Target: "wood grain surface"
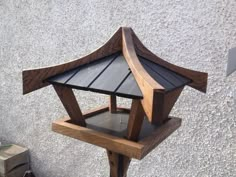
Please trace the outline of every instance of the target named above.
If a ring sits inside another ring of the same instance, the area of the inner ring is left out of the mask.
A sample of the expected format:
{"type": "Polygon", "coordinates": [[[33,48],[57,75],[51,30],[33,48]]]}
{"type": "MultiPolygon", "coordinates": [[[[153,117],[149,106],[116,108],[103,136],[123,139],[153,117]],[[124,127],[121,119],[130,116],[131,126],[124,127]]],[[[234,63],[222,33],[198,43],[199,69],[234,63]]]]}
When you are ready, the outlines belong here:
{"type": "Polygon", "coordinates": [[[101,132],[91,129],[70,123],[69,124],[70,118],[65,118],[61,120],[54,121],[52,125],[52,130],[56,132],[88,143],[93,144],[106,149],[110,151],[118,153],[128,157],[137,159],[141,160],[143,158],[165,139],[175,131],[181,124],[181,119],[177,118],[171,118],[166,122],[162,125],[153,130],[151,134],[141,139],[137,143],[120,137],[114,136],[101,132]]]}
{"type": "Polygon", "coordinates": [[[44,81],[48,78],[64,72],[85,64],[113,54],[119,51],[121,51],[122,47],[121,45],[122,43],[121,30],[123,29],[119,28],[117,32],[101,47],[95,51],[88,55],[79,59],[77,59],[71,62],[55,66],[48,67],[39,69],[36,69],[24,70],[22,74],[23,74],[23,94],[26,94],[33,91],[49,85],[49,83],[44,81]]]}
{"type": "Polygon", "coordinates": [[[192,82],[188,83],[188,85],[200,91],[205,93],[207,88],[207,82],[208,74],[203,72],[200,72],[192,70],[177,66],[166,61],[162,59],[154,54],[144,46],[132,29],[132,34],[135,47],[135,52],[136,50],[137,55],[141,56],[151,61],[169,69],[185,77],[189,78],[192,82]]]}
{"type": "Polygon", "coordinates": [[[86,123],[84,119],[81,111],[74,94],[71,88],[69,88],[62,86],[58,85],[54,85],[54,88],[61,101],[63,105],[70,117],[73,123],[82,126],[86,126],[86,123]]]}

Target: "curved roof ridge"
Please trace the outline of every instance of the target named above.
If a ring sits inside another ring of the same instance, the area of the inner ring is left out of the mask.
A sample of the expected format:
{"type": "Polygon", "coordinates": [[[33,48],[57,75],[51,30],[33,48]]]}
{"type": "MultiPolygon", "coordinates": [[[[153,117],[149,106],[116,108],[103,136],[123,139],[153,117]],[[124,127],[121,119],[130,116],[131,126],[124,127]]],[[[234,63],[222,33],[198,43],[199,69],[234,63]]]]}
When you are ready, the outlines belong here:
{"type": "Polygon", "coordinates": [[[142,106],[149,121],[155,124],[159,124],[165,120],[186,84],[202,92],[206,92],[207,84],[207,73],[195,71],[177,66],[161,59],[146,48],[138,38],[131,28],[125,27],[120,27],[117,31],[105,44],[95,51],[86,56],[67,63],[55,66],[44,68],[27,70],[23,71],[23,95],[46,86],[50,84],[62,84],[68,87],[114,95],[126,97],[134,99],[141,99],[142,106]],[[108,59],[104,62],[102,62],[92,69],[88,66],[93,66],[95,61],[102,61],[102,59],[108,59]],[[114,58],[117,52],[122,52],[123,56],[120,54],[114,58]],[[56,81],[58,75],[61,81],[56,81]],[[91,69],[92,73],[85,71],[91,69]],[[96,67],[100,67],[99,68],[97,73],[96,67]],[[54,80],[48,80],[53,77],[54,77],[54,80]],[[132,71],[132,75],[130,74],[130,70],[132,71]]]}
{"type": "Polygon", "coordinates": [[[141,84],[138,85],[141,87],[145,84],[155,90],[165,91],[164,90],[166,89],[164,87],[153,79],[145,69],[140,62],[136,54],[133,41],[132,32],[131,28],[126,27],[122,27],[122,48],[123,54],[137,82],[141,84]]]}
{"type": "Polygon", "coordinates": [[[143,44],[132,29],[131,28],[132,31],[135,48],[137,54],[151,61],[169,69],[175,72],[192,80],[192,82],[188,84],[189,86],[202,92],[206,93],[207,86],[207,82],[208,74],[206,73],[192,70],[177,66],[166,61],[157,56],[144,46],[143,44]]]}

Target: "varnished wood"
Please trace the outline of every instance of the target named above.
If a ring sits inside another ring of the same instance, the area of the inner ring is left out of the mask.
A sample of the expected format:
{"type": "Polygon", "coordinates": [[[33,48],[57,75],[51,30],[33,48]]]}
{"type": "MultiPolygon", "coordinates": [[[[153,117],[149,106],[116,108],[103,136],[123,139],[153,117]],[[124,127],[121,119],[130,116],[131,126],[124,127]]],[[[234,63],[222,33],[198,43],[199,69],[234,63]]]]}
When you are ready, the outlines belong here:
{"type": "Polygon", "coordinates": [[[117,103],[116,96],[114,95],[110,95],[109,98],[109,110],[111,113],[115,113],[117,110],[117,103]]]}
{"type": "Polygon", "coordinates": [[[141,158],[145,157],[148,153],[149,153],[156,147],[172,133],[181,126],[181,119],[172,117],[172,118],[157,129],[153,133],[153,134],[147,137],[142,140],[139,141],[139,143],[144,145],[144,149],[143,147],[142,152],[141,158]]]}
{"type": "Polygon", "coordinates": [[[107,150],[107,155],[109,160],[110,170],[110,177],[125,177],[127,176],[127,172],[130,161],[130,158],[126,156],[124,156],[121,154],[107,150]]]}
{"type": "MultiPolygon", "coordinates": [[[[136,53],[141,56],[149,59],[153,54],[145,48],[146,49],[142,48],[141,43],[131,28],[122,28],[122,42],[123,46],[122,50],[124,55],[137,82],[144,96],[142,100],[142,104],[145,112],[149,121],[155,124],[160,124],[163,120],[167,118],[168,115],[164,114],[171,110],[169,105],[163,103],[169,101],[165,99],[169,97],[164,95],[168,94],[162,85],[161,85],[152,78],[142,66],[136,54],[136,53]]],[[[158,62],[155,60],[150,60],[162,66],[166,67],[171,70],[192,80],[192,82],[188,84],[196,89],[204,92],[206,90],[207,82],[207,73],[198,72],[179,67],[168,63],[164,61],[158,57],[158,62]]],[[[173,90],[173,92],[178,92],[178,96],[180,94],[178,91],[173,90]]],[[[176,99],[179,97],[175,97],[176,99]]],[[[175,104],[171,104],[172,106],[175,104]]]]}
{"type": "Polygon", "coordinates": [[[113,95],[130,98],[134,99],[134,98],[138,99],[144,98],[135,80],[133,75],[129,69],[129,66],[120,51],[114,54],[100,59],[101,60],[95,61],[90,63],[62,73],[52,77],[45,80],[52,84],[59,84],[75,89],[89,91],[106,94],[113,95]]]}
{"type": "Polygon", "coordinates": [[[184,86],[191,82],[191,80],[176,73],[164,67],[142,57],[139,57],[139,59],[143,66],[150,75],[159,83],[164,87],[166,92],[169,92],[175,90],[176,88],[184,86]]]}
{"type": "Polygon", "coordinates": [[[151,77],[143,67],[138,58],[136,54],[133,42],[132,36],[132,32],[130,28],[122,28],[122,47],[123,54],[140,88],[143,95],[145,95],[142,101],[143,108],[150,122],[152,121],[153,117],[153,101],[154,91],[157,90],[161,92],[164,92],[164,88],[151,77]]]}
{"type": "Polygon", "coordinates": [[[130,108],[121,107],[117,107],[117,112],[119,112],[130,113],[130,108]]]}
{"type": "Polygon", "coordinates": [[[163,79],[164,79],[171,83],[173,86],[178,87],[188,84],[188,83],[192,81],[184,76],[180,75],[173,71],[160,65],[142,57],[138,56],[138,57],[140,61],[143,65],[147,65],[148,67],[154,71],[159,75],[163,77],[163,79]]]}
{"type": "Polygon", "coordinates": [[[110,170],[110,177],[119,177],[119,171],[121,171],[119,168],[119,162],[120,164],[119,159],[120,161],[119,156],[119,154],[111,151],[107,150],[107,154],[109,162],[110,170]]]}
{"type": "MultiPolygon", "coordinates": [[[[83,117],[86,119],[91,118],[93,116],[97,115],[97,114],[105,112],[109,110],[109,106],[105,105],[104,106],[100,106],[100,107],[89,110],[84,111],[83,113],[83,117]]],[[[117,106],[119,107],[116,107],[116,112],[121,113],[130,113],[130,108],[121,107],[117,106]]]]}
{"type": "Polygon", "coordinates": [[[162,85],[166,92],[167,91],[172,90],[176,87],[175,86],[171,84],[168,80],[165,79],[151,68],[145,63],[142,62],[142,64],[144,68],[154,80],[158,83],[162,85]]]}
{"type": "Polygon", "coordinates": [[[105,105],[106,106],[102,106],[94,109],[88,110],[83,113],[83,117],[86,119],[90,118],[91,117],[100,113],[105,112],[109,110],[109,106],[105,105]]]}
{"type": "MultiPolygon", "coordinates": [[[[137,141],[142,127],[142,123],[144,118],[144,112],[142,106],[141,101],[137,99],[135,99],[131,101],[133,102],[132,103],[129,117],[127,129],[127,134],[126,138],[129,140],[133,141],[137,141]]],[[[126,177],[127,171],[131,160],[132,159],[128,157],[121,154],[110,151],[107,151],[108,156],[109,160],[111,175],[111,177],[126,177]]]]}
{"type": "Polygon", "coordinates": [[[140,41],[131,28],[122,27],[118,30],[106,44],[94,52],[80,59],[64,64],[47,68],[35,69],[23,71],[23,93],[25,94],[49,85],[49,81],[53,86],[70,117],[53,123],[52,128],[55,132],[99,146],[107,149],[110,167],[110,177],[126,177],[131,158],[142,159],[181,125],[181,120],[178,118],[167,118],[185,85],[188,85],[202,92],[206,92],[207,82],[207,73],[198,72],[179,67],[169,63],[156,56],[147,49],[140,41]],[[109,105],[82,114],[73,92],[70,87],[77,89],[107,94],[111,95],[109,105]],[[117,107],[115,95],[134,99],[130,109],[121,108],[117,107]],[[91,63],[98,60],[102,61],[107,56],[108,61],[102,64],[91,63]],[[50,78],[56,78],[56,80],[50,82],[50,78]],[[121,120],[126,117],[125,122],[121,120]],[[92,71],[89,71],[89,66],[92,71]],[[100,67],[95,66],[99,64],[100,67]]]}
{"type": "Polygon", "coordinates": [[[74,94],[71,88],[64,87],[59,85],[54,85],[54,88],[61,101],[63,105],[70,117],[73,123],[76,124],[83,126],[86,126],[86,123],[84,119],[81,111],[74,94]]]}
{"type": "MultiPolygon", "coordinates": [[[[107,105],[102,105],[104,106],[100,106],[100,107],[89,110],[84,111],[83,114],[84,118],[89,118],[100,113],[101,113],[105,112],[109,110],[109,106],[107,105]]],[[[122,113],[130,113],[130,108],[120,107],[118,106],[116,109],[117,112],[122,113]]]]}
{"type": "Polygon", "coordinates": [[[110,39],[110,40],[101,47],[95,51],[88,55],[79,59],[77,59],[71,62],[55,66],[38,69],[34,69],[26,70],[23,71],[23,94],[26,94],[33,91],[49,85],[49,83],[43,81],[50,77],[64,72],[77,67],[84,64],[97,60],[106,56],[108,56],[119,51],[121,51],[122,47],[121,46],[122,42],[121,31],[121,27],[110,39]]]}
{"type": "Polygon", "coordinates": [[[141,152],[143,148],[143,145],[138,144],[137,142],[133,142],[128,140],[100,132],[80,126],[67,122],[71,120],[67,118],[64,119],[55,121],[52,125],[52,130],[58,133],[77,139],[88,143],[93,144],[98,146],[109,150],[115,152],[134,158],[139,159],[141,156],[141,152]]]}
{"type": "Polygon", "coordinates": [[[122,168],[124,176],[125,177],[127,176],[127,173],[131,160],[132,159],[126,156],[124,156],[122,157],[123,163],[122,161],[123,165],[123,168],[122,168]]]}
{"type": "Polygon", "coordinates": [[[144,113],[141,102],[140,100],[133,100],[132,102],[130,115],[129,116],[129,120],[127,130],[127,139],[134,141],[137,141],[139,136],[139,134],[141,130],[144,117],[144,113]]]}
{"type": "Polygon", "coordinates": [[[166,93],[165,95],[165,99],[163,105],[164,103],[163,116],[164,120],[167,119],[170,112],[174,106],[180,95],[184,87],[179,87],[181,88],[178,88],[171,92],[166,93]]]}
{"type": "Polygon", "coordinates": [[[143,158],[150,152],[166,138],[176,130],[181,124],[181,119],[177,118],[172,118],[159,127],[154,130],[152,134],[144,138],[139,140],[138,142],[134,142],[126,139],[99,132],[95,130],[90,129],[67,122],[71,120],[69,118],[65,118],[61,120],[54,121],[52,125],[52,129],[53,131],[82,141],[102,147],[109,150],[126,156],[130,158],[133,158],[141,160],[143,158]]]}
{"type": "MultiPolygon", "coordinates": [[[[119,29],[107,43],[95,52],[78,60],[68,63],[52,67],[33,70],[23,71],[23,90],[24,94],[38,89],[48,85],[48,83],[43,82],[49,77],[68,71],[77,67],[100,59],[106,56],[122,51],[124,58],[127,62],[131,72],[128,71],[126,66],[126,72],[124,72],[122,77],[117,80],[121,83],[115,86],[114,87],[113,79],[109,76],[108,86],[104,87],[101,83],[104,83],[108,74],[106,74],[97,82],[91,84],[89,88],[91,91],[108,94],[112,94],[114,93],[119,96],[123,96],[129,98],[133,98],[134,94],[130,97],[130,93],[127,95],[123,92],[128,89],[121,87],[129,83],[127,80],[130,75],[134,76],[140,90],[134,89],[137,94],[135,98],[142,98],[141,102],[145,113],[149,121],[153,123],[157,122],[161,123],[167,116],[162,113],[171,111],[170,105],[162,104],[167,101],[168,96],[165,96],[170,90],[174,92],[179,86],[172,88],[170,84],[165,79],[158,77],[162,82],[162,86],[157,80],[153,79],[159,74],[154,72],[153,75],[147,72],[141,63],[139,58],[142,57],[163,67],[160,71],[168,73],[164,68],[165,68],[191,80],[184,83],[181,87],[187,84],[201,91],[206,91],[207,81],[207,73],[197,72],[173,65],[163,60],[156,56],[143,46],[131,28],[124,27],[119,29]],[[97,89],[97,86],[101,86],[101,90],[97,89]],[[164,83],[169,86],[164,87],[164,83]],[[96,88],[93,87],[95,83],[96,88]],[[141,89],[141,94],[139,93],[141,89]],[[161,99],[156,100],[157,98],[161,99]]],[[[173,84],[177,84],[176,80],[174,81],[172,76],[173,84]]],[[[113,72],[115,68],[108,70],[113,72]]],[[[154,66],[149,65],[149,69],[154,66]]],[[[79,87],[75,89],[83,89],[79,87]]]]}
{"type": "Polygon", "coordinates": [[[167,119],[170,112],[174,105],[181,93],[183,89],[183,87],[180,87],[171,92],[168,92],[164,94],[159,92],[155,92],[154,97],[154,101],[153,106],[157,109],[153,109],[153,117],[158,117],[158,119],[152,119],[152,123],[156,125],[160,125],[161,124],[167,119]]]}
{"type": "Polygon", "coordinates": [[[138,80],[143,80],[146,84],[150,85],[152,88],[161,90],[165,89],[151,77],[143,67],[138,58],[136,54],[132,37],[132,33],[131,28],[129,28],[123,27],[122,30],[122,51],[125,58],[129,66],[137,81],[138,82],[140,81],[138,80]]]}
{"type": "Polygon", "coordinates": [[[192,80],[188,85],[202,92],[206,92],[207,86],[207,82],[208,74],[203,72],[200,72],[192,70],[177,66],[166,61],[162,59],[154,54],[144,46],[132,29],[132,35],[135,47],[135,50],[137,54],[149,60],[167,68],[175,72],[188,78],[192,80]]]}

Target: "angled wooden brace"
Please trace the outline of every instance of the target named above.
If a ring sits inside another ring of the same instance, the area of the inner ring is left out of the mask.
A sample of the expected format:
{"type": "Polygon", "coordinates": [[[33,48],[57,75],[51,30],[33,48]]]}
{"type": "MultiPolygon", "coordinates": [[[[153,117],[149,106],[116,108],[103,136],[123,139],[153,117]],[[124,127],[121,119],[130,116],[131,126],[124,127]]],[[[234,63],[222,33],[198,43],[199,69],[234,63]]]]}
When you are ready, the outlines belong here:
{"type": "Polygon", "coordinates": [[[143,63],[142,65],[140,61],[140,57],[144,57],[146,59],[151,61],[185,77],[190,79],[188,85],[202,92],[206,92],[207,84],[207,73],[198,72],[180,67],[169,63],[163,60],[152,53],[142,44],[135,34],[131,28],[122,28],[122,47],[123,54],[144,96],[142,100],[142,104],[145,112],[150,122],[154,124],[162,124],[167,118],[171,110],[178,98],[180,94],[183,89],[184,85],[181,87],[170,92],[166,91],[164,87],[151,77],[149,72],[145,69],[143,63]]]}

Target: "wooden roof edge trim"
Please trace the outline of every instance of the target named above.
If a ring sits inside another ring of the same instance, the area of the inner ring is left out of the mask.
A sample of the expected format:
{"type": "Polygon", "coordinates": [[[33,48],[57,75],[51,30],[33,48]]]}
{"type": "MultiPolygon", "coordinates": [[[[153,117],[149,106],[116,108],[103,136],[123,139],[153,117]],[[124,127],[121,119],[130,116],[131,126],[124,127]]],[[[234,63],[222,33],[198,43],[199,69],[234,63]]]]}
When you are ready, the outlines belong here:
{"type": "Polygon", "coordinates": [[[53,66],[49,67],[35,69],[25,70],[22,72],[23,84],[23,94],[26,94],[44,87],[49,85],[50,83],[44,81],[48,78],[53,76],[64,72],[75,68],[81,65],[88,63],[113,54],[117,52],[122,51],[122,28],[119,28],[107,42],[96,50],[90,54],[83,57],[70,62],[53,66]]]}
{"type": "Polygon", "coordinates": [[[137,56],[136,53],[134,46],[132,35],[133,32],[131,28],[127,27],[122,27],[122,49],[124,57],[126,60],[137,82],[140,88],[141,86],[140,81],[141,79],[141,82],[145,82],[147,84],[154,90],[164,90],[164,87],[153,79],[145,69],[144,69],[137,56]]]}
{"type": "Polygon", "coordinates": [[[137,36],[131,28],[132,32],[135,49],[137,54],[151,61],[169,69],[193,81],[186,85],[188,85],[199,91],[206,93],[207,87],[207,82],[208,74],[204,72],[201,72],[188,69],[172,64],[164,60],[157,56],[153,53],[147,48],[144,45],[137,36]]]}
{"type": "Polygon", "coordinates": [[[143,95],[143,99],[141,101],[144,110],[147,117],[149,121],[151,121],[153,117],[153,102],[154,94],[157,90],[159,92],[163,92],[165,91],[164,87],[155,81],[147,72],[143,67],[138,58],[136,54],[132,37],[132,32],[131,28],[123,27],[122,28],[122,49],[123,55],[127,62],[138,85],[143,95]]]}

